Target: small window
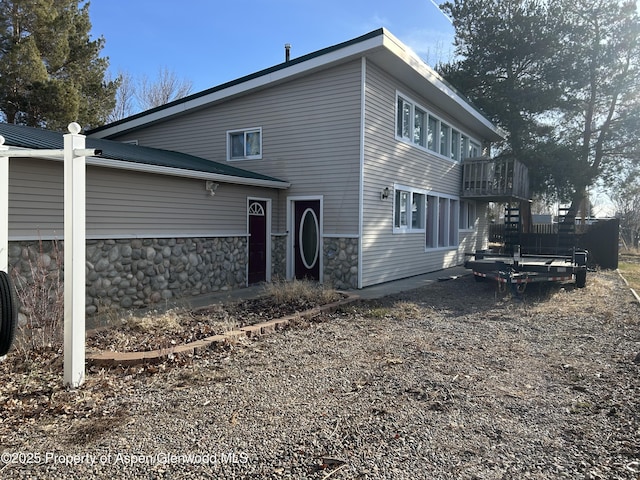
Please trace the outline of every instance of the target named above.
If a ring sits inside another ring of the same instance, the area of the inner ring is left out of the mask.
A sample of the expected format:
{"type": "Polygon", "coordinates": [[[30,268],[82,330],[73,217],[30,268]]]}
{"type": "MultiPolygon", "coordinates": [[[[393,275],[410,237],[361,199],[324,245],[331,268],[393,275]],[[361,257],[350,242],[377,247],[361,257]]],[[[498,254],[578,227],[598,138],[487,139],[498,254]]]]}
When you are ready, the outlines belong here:
{"type": "Polygon", "coordinates": [[[262,156],[262,141],[261,128],[257,128],[253,129],[232,131],[228,132],[228,160],[254,159],[260,159],[262,156]]]}
{"type": "Polygon", "coordinates": [[[394,233],[407,232],[424,232],[425,216],[425,193],[406,187],[397,186],[395,190],[394,201],[394,233]]]}

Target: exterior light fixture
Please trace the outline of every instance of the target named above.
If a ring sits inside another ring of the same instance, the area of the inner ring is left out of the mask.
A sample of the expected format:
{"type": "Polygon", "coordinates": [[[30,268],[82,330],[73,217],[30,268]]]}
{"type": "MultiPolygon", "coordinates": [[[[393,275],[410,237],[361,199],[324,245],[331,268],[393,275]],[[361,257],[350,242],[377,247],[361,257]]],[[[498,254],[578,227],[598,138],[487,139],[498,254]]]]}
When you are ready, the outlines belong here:
{"type": "Polygon", "coordinates": [[[381,200],[384,200],[388,198],[390,193],[390,189],[387,187],[385,187],[381,192],[380,196],[381,200]]]}
{"type": "Polygon", "coordinates": [[[206,191],[208,192],[211,197],[215,196],[215,193],[219,185],[220,184],[213,182],[215,181],[206,181],[205,186],[206,191]]]}

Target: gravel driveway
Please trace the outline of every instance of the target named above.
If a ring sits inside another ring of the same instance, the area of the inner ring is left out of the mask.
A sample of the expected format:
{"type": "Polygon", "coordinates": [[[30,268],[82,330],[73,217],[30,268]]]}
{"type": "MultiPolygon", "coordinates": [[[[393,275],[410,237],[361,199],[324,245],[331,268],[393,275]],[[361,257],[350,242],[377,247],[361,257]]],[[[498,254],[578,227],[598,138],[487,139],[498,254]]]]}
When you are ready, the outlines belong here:
{"type": "MultiPolygon", "coordinates": [[[[640,479],[640,365],[633,360],[640,351],[640,308],[615,271],[589,274],[587,289],[574,289],[573,285],[548,289],[528,288],[520,299],[498,294],[490,283],[477,283],[469,276],[349,307],[343,311],[219,351],[210,351],[175,364],[114,371],[91,371],[84,387],[75,391],[42,388],[42,410],[25,415],[24,404],[32,398],[0,397],[0,478],[120,478],[401,479],[509,479],[513,478],[640,479]]],[[[53,384],[62,380],[57,364],[46,381],[53,384]]]]}

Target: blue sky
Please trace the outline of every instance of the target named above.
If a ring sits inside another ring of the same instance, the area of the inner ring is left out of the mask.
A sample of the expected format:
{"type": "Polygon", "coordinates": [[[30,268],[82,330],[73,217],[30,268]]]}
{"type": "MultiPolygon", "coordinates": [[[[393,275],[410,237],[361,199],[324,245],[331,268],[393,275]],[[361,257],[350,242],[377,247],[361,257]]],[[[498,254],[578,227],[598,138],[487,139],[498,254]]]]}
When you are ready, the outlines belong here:
{"type": "Polygon", "coordinates": [[[284,62],[284,43],[290,43],[293,58],[351,39],[381,27],[386,28],[430,64],[451,59],[454,30],[449,21],[430,0],[236,0],[232,3],[212,0],[91,0],[89,8],[93,38],[104,36],[106,43],[101,55],[109,57],[111,76],[121,71],[129,72],[135,79],[145,75],[151,80],[155,79],[161,67],[173,71],[180,77],[193,82],[194,93],[284,62]]]}

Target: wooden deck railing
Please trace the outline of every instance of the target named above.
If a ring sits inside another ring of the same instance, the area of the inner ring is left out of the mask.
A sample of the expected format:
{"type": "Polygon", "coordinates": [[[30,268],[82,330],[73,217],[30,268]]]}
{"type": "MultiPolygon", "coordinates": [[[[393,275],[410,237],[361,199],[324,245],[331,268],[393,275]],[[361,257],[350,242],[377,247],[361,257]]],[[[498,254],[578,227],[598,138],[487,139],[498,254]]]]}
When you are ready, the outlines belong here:
{"type": "Polygon", "coordinates": [[[511,159],[494,159],[483,157],[468,158],[463,161],[462,192],[462,197],[466,198],[483,199],[491,201],[529,200],[529,179],[527,167],[519,161],[511,159]]]}

